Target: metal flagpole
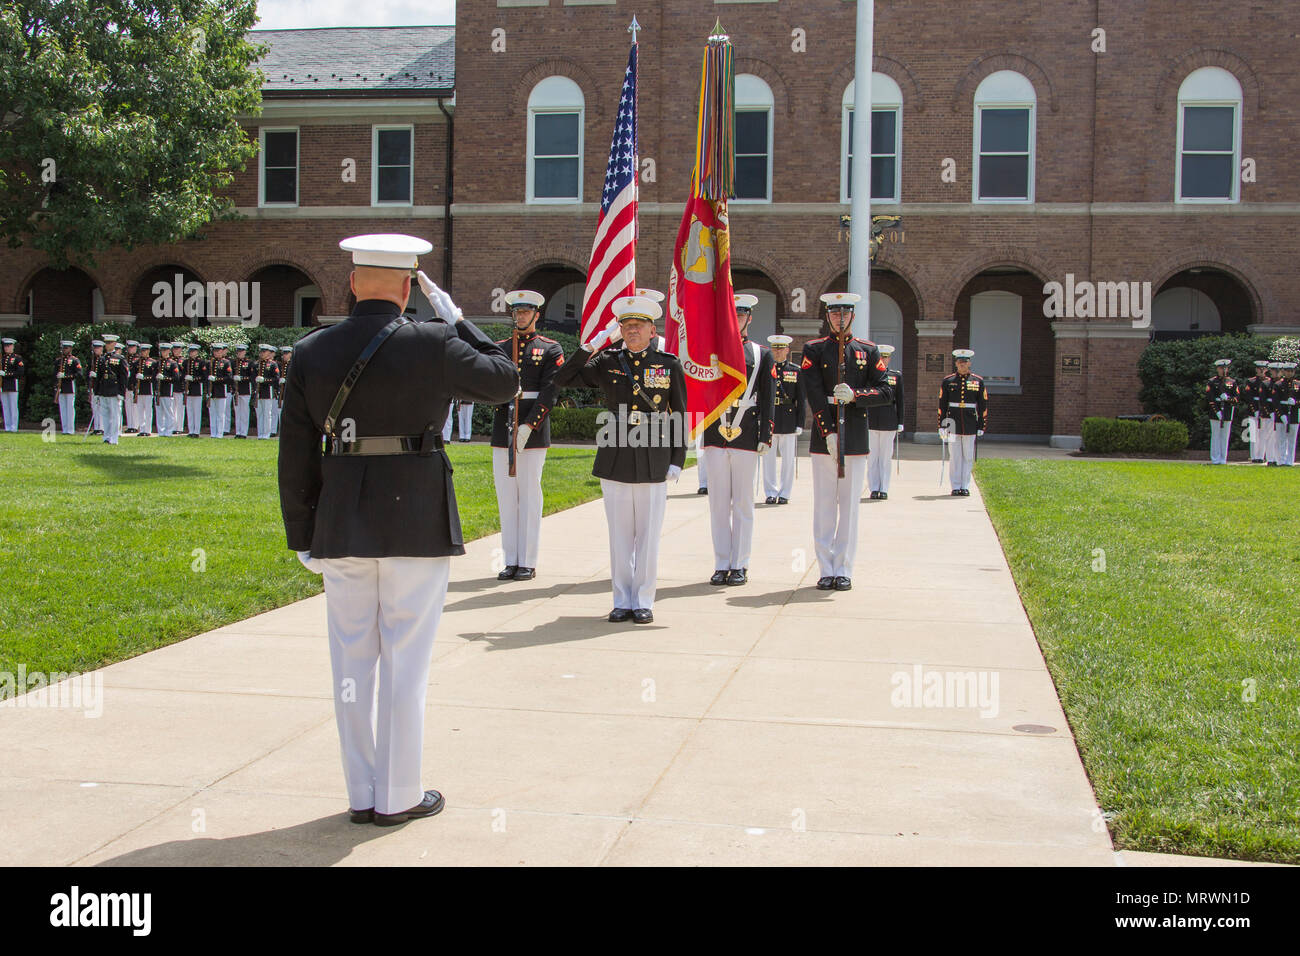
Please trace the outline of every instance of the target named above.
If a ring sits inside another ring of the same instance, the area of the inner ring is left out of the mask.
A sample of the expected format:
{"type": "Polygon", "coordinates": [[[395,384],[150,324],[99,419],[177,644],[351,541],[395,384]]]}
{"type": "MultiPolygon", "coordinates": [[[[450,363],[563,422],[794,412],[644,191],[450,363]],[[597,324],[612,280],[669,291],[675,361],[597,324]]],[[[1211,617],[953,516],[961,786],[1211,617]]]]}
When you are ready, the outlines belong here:
{"type": "Polygon", "coordinates": [[[852,222],[850,238],[849,291],[862,297],[855,312],[853,335],[864,339],[870,339],[870,243],[872,236],[871,203],[871,146],[873,38],[874,34],[874,0],[859,0],[857,6],[854,96],[854,116],[852,144],[851,184],[852,188],[851,207],[852,222]]]}

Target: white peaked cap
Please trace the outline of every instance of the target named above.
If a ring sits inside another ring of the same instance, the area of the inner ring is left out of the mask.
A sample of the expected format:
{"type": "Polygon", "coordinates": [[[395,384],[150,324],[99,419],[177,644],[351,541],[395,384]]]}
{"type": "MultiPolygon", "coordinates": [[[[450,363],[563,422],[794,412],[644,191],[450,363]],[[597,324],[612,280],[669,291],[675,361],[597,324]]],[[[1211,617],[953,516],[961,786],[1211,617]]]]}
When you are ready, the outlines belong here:
{"type": "Polygon", "coordinates": [[[652,289],[637,288],[634,293],[638,297],[647,298],[658,303],[662,303],[666,296],[660,291],[652,289]]]}
{"type": "Polygon", "coordinates": [[[518,306],[531,307],[538,310],[545,302],[545,297],[537,292],[529,290],[515,290],[506,293],[505,300],[507,307],[512,309],[518,306]]]}
{"type": "Polygon", "coordinates": [[[353,264],[357,266],[369,266],[408,270],[418,267],[418,256],[432,252],[432,244],[424,239],[402,234],[369,234],[346,238],[339,243],[341,249],[352,253],[353,264]]]}
{"type": "Polygon", "coordinates": [[[264,343],[259,344],[259,351],[268,351],[275,352],[276,350],[274,346],[270,344],[264,343]]]}
{"type": "Polygon", "coordinates": [[[789,346],[792,342],[792,338],[788,335],[774,334],[768,336],[767,340],[770,346],[775,347],[789,346]]]}
{"type": "Polygon", "coordinates": [[[752,310],[758,301],[756,296],[749,294],[736,294],[734,298],[736,309],[752,310]]]}
{"type": "Polygon", "coordinates": [[[625,296],[614,300],[611,304],[611,308],[615,317],[620,321],[626,318],[639,318],[655,322],[662,316],[662,309],[658,302],[643,296],[625,296]]]}
{"type": "Polygon", "coordinates": [[[894,346],[886,344],[882,344],[877,347],[882,356],[891,356],[896,350],[894,346]]]}
{"type": "Polygon", "coordinates": [[[955,349],[952,353],[953,357],[959,359],[970,359],[974,357],[974,351],[970,349],[955,349]]]}
{"type": "Polygon", "coordinates": [[[60,340],[60,347],[72,346],[75,344],[72,340],[60,340]]]}
{"type": "Polygon", "coordinates": [[[120,340],[120,336],[113,334],[105,334],[103,337],[105,342],[115,342],[120,340]]]}
{"type": "Polygon", "coordinates": [[[1232,364],[1232,360],[1227,358],[1223,358],[1215,360],[1214,364],[1217,366],[1229,366],[1232,364]]]}
{"type": "Polygon", "coordinates": [[[861,301],[861,296],[857,294],[844,292],[846,293],[827,293],[820,296],[820,300],[829,307],[842,306],[854,307],[861,301]]]}

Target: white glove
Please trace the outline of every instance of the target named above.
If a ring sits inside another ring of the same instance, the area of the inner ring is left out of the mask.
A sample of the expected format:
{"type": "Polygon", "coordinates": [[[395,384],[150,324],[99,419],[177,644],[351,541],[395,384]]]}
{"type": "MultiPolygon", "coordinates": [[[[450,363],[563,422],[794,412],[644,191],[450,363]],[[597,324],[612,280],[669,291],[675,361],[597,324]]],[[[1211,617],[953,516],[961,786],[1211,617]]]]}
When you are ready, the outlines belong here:
{"type": "Polygon", "coordinates": [[[897,431],[900,432],[900,433],[904,431],[904,427],[901,423],[897,428],[897,431]]]}
{"type": "Polygon", "coordinates": [[[265,381],[264,376],[258,376],[254,379],[257,383],[261,383],[265,381]]]}
{"type": "Polygon", "coordinates": [[[949,440],[948,432],[946,429],[940,428],[937,433],[940,441],[945,442],[949,440]]]}
{"type": "Polygon", "coordinates": [[[437,316],[449,324],[457,323],[463,316],[463,312],[455,304],[448,294],[442,290],[422,271],[417,271],[417,279],[421,289],[433,308],[437,316]]]}
{"type": "Polygon", "coordinates": [[[830,457],[834,459],[838,459],[838,436],[833,434],[826,437],[827,452],[830,457]]]}
{"type": "Polygon", "coordinates": [[[323,566],[319,559],[312,558],[310,551],[297,551],[296,553],[299,560],[306,569],[316,574],[323,574],[323,566]]]}
{"type": "Polygon", "coordinates": [[[802,435],[803,434],[803,430],[801,427],[797,427],[795,432],[796,436],[797,437],[802,435]]]}
{"type": "Polygon", "coordinates": [[[667,478],[675,483],[677,482],[681,474],[682,468],[676,465],[670,465],[667,474],[667,478]]]}
{"type": "Polygon", "coordinates": [[[984,434],[984,430],[980,429],[981,430],[977,430],[977,437],[982,437],[984,434]]]}
{"type": "Polygon", "coordinates": [[[207,376],[207,380],[211,382],[216,380],[216,376],[211,374],[207,376]]]}
{"type": "Polygon", "coordinates": [[[837,404],[848,404],[853,402],[855,398],[853,389],[848,383],[838,383],[833,390],[833,396],[837,404]]]}
{"type": "Polygon", "coordinates": [[[610,338],[610,329],[606,328],[596,333],[582,348],[589,352],[593,352],[597,351],[607,344],[610,338]]]}
{"type": "Polygon", "coordinates": [[[187,375],[183,378],[188,382],[193,381],[193,376],[191,375],[187,375]]]}
{"type": "Polygon", "coordinates": [[[1226,392],[1220,393],[1219,400],[1222,401],[1228,401],[1228,396],[1226,392]]]}
{"type": "Polygon", "coordinates": [[[763,456],[769,451],[770,447],[767,443],[761,442],[757,444],[757,452],[759,456],[763,456]]]}
{"type": "Polygon", "coordinates": [[[232,379],[236,382],[238,382],[242,380],[240,376],[237,375],[232,379]]]}
{"type": "Polygon", "coordinates": [[[62,371],[57,374],[57,378],[61,380],[65,377],[65,375],[62,371]]]}
{"type": "Polygon", "coordinates": [[[98,376],[96,371],[92,371],[88,374],[90,378],[94,378],[98,376]]]}
{"type": "Polygon", "coordinates": [[[621,341],[623,337],[622,335],[621,326],[616,322],[612,322],[609,331],[609,340],[611,344],[615,344],[621,341]]]}
{"type": "Polygon", "coordinates": [[[523,452],[526,447],[533,430],[531,426],[524,424],[518,426],[516,433],[516,439],[515,444],[517,453],[523,452]]]}

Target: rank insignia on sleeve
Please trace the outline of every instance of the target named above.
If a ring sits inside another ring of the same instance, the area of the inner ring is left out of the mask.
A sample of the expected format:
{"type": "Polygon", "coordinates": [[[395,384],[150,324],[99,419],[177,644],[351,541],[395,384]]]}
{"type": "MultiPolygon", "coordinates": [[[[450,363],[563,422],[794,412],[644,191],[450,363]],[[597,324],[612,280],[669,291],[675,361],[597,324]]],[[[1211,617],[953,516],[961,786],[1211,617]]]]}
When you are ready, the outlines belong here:
{"type": "Polygon", "coordinates": [[[565,360],[562,354],[557,358],[556,363],[557,366],[562,366],[565,360]]]}
{"type": "Polygon", "coordinates": [[[883,357],[877,362],[877,369],[883,372],[888,368],[888,364],[883,357]]]}
{"type": "Polygon", "coordinates": [[[802,362],[801,367],[803,369],[810,369],[812,366],[812,362],[810,358],[805,357],[802,362]]]}

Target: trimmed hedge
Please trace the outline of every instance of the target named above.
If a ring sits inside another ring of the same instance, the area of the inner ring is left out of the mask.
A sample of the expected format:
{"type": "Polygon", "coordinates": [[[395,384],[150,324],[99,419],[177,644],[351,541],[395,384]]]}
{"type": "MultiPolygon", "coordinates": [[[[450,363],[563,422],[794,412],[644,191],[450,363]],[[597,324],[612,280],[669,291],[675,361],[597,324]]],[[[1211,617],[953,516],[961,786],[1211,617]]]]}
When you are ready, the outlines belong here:
{"type": "Polygon", "coordinates": [[[1178,454],[1188,447],[1188,430],[1186,425],[1181,421],[1161,420],[1143,422],[1096,417],[1083,419],[1082,428],[1083,451],[1097,454],[1114,453],[1178,454]]]}

